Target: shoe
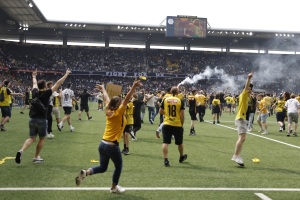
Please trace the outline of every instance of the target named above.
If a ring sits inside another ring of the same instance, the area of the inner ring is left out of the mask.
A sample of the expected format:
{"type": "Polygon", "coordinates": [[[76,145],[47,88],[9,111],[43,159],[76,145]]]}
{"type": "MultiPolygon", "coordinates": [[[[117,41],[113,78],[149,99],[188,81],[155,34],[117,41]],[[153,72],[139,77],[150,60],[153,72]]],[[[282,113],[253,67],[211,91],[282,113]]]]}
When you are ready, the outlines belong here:
{"type": "Polygon", "coordinates": [[[142,123],[144,123],[142,119],[141,122],[142,123]]]}
{"type": "Polygon", "coordinates": [[[156,130],[156,137],[159,138],[160,138],[159,131],[156,130]]]}
{"type": "Polygon", "coordinates": [[[25,113],[21,111],[20,114],[24,114],[25,113]]]}
{"type": "Polygon", "coordinates": [[[179,162],[181,163],[187,159],[187,154],[183,154],[185,155],[180,156],[179,162]]]}
{"type": "Polygon", "coordinates": [[[18,151],[16,155],[15,161],[18,165],[19,164],[21,163],[21,159],[22,153],[21,151],[18,151]]]}
{"type": "Polygon", "coordinates": [[[153,120],[151,119],[150,118],[150,123],[153,124],[153,120]]]}
{"type": "Polygon", "coordinates": [[[169,161],[167,160],[165,161],[164,162],[164,166],[166,167],[170,167],[169,161]]]}
{"type": "Polygon", "coordinates": [[[215,121],[213,121],[213,124],[215,124],[215,121]]]}
{"type": "Polygon", "coordinates": [[[52,139],[54,138],[54,135],[52,133],[48,133],[50,134],[47,134],[47,138],[52,139]]]}
{"type": "Polygon", "coordinates": [[[279,132],[282,132],[284,130],[280,129],[279,132]]]}
{"type": "Polygon", "coordinates": [[[62,130],[63,126],[60,126],[60,124],[57,124],[57,127],[60,132],[62,130]]]}
{"type": "Polygon", "coordinates": [[[243,160],[240,156],[236,156],[234,155],[231,160],[236,162],[238,165],[243,166],[244,166],[243,160]]]}
{"type": "Polygon", "coordinates": [[[285,124],[283,124],[283,130],[285,130],[285,124]]]}
{"type": "Polygon", "coordinates": [[[250,128],[249,128],[248,127],[247,132],[250,132],[254,129],[250,128]]]}
{"type": "Polygon", "coordinates": [[[39,155],[37,158],[33,158],[33,163],[41,163],[45,160],[43,159],[42,159],[39,155]]]}
{"type": "Polygon", "coordinates": [[[217,121],[217,124],[220,124],[220,121],[217,121]]]}
{"type": "Polygon", "coordinates": [[[138,139],[135,137],[130,140],[135,141],[138,139]]]}
{"type": "Polygon", "coordinates": [[[290,137],[290,133],[287,133],[287,137],[290,137]]]}
{"type": "Polygon", "coordinates": [[[75,178],[75,182],[78,187],[80,185],[82,180],[87,176],[86,171],[87,170],[81,170],[78,176],[75,178]]]}
{"type": "Polygon", "coordinates": [[[269,131],[265,130],[260,134],[268,134],[268,132],[269,131]]]}
{"type": "Polygon", "coordinates": [[[0,125],[1,131],[6,131],[5,127],[3,126],[5,125],[1,125],[1,127],[0,125]]]}
{"type": "Polygon", "coordinates": [[[115,188],[110,190],[110,193],[124,193],[125,191],[125,189],[118,185],[117,184],[115,188]]]}
{"type": "Polygon", "coordinates": [[[72,132],[76,129],[72,126],[70,128],[71,133],[72,132]]]}
{"type": "Polygon", "coordinates": [[[88,118],[88,120],[92,119],[92,116],[88,118]]]}
{"type": "Polygon", "coordinates": [[[295,132],[292,134],[297,137],[297,133],[295,132]]]}
{"type": "Polygon", "coordinates": [[[122,153],[125,155],[130,155],[129,149],[128,151],[127,149],[122,153]]]}
{"type": "Polygon", "coordinates": [[[261,128],[258,132],[258,133],[262,133],[263,131],[261,128]]]}
{"type": "Polygon", "coordinates": [[[78,121],[81,121],[81,119],[78,119],[78,121]]]}

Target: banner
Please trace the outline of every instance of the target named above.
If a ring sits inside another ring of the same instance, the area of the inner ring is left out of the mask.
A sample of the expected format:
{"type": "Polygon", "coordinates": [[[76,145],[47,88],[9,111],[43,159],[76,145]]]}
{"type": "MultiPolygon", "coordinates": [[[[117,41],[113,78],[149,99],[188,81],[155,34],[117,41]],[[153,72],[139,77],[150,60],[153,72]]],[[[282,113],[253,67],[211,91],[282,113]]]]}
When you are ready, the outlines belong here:
{"type": "Polygon", "coordinates": [[[109,98],[113,98],[111,97],[116,96],[121,95],[122,91],[122,86],[117,85],[109,83],[107,84],[106,85],[106,90],[109,97],[109,98]]]}

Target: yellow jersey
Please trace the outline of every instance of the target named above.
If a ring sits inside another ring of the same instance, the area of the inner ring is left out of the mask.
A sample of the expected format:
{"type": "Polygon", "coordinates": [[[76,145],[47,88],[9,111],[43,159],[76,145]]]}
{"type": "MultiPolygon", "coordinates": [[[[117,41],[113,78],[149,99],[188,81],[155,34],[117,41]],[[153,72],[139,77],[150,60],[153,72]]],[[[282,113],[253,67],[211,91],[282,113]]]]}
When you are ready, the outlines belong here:
{"type": "Polygon", "coordinates": [[[184,110],[184,104],[182,100],[181,101],[178,97],[170,96],[172,97],[168,97],[163,100],[161,108],[164,109],[164,124],[167,125],[178,127],[182,127],[181,118],[181,110],[184,110]]]}
{"type": "Polygon", "coordinates": [[[268,102],[267,104],[266,100],[262,99],[259,103],[259,110],[261,114],[266,114],[268,112],[266,107],[267,107],[268,102]]]}
{"type": "Polygon", "coordinates": [[[276,106],[275,111],[278,112],[283,112],[286,101],[280,100],[279,99],[276,103],[276,106]]]}
{"type": "Polygon", "coordinates": [[[118,109],[114,110],[110,110],[106,112],[106,125],[105,130],[103,135],[103,139],[108,141],[115,142],[115,141],[120,142],[125,126],[127,122],[125,117],[124,114],[126,107],[125,105],[121,104],[118,109]]]}
{"type": "Polygon", "coordinates": [[[238,104],[239,103],[238,109],[235,120],[244,119],[245,121],[246,117],[246,113],[248,108],[248,101],[249,95],[248,91],[244,89],[241,94],[240,93],[238,100],[239,100],[238,104]]]}
{"type": "Polygon", "coordinates": [[[133,102],[129,102],[127,105],[126,111],[125,112],[125,116],[127,121],[126,125],[132,125],[134,124],[133,111],[133,102]]]}

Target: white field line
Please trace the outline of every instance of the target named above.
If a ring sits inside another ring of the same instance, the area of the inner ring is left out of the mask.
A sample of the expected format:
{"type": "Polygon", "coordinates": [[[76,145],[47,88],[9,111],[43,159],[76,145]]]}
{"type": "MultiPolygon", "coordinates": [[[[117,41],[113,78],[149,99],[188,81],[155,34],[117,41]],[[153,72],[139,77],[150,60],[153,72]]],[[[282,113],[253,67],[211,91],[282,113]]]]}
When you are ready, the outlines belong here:
{"type": "MultiPolygon", "coordinates": [[[[269,140],[275,142],[286,145],[292,147],[300,149],[300,146],[294,145],[287,143],[277,140],[273,139],[260,135],[251,133],[252,132],[247,132],[247,134],[258,137],[269,140]]],[[[226,128],[231,129],[236,131],[238,129],[234,128],[220,124],[216,124],[216,125],[226,128]]],[[[211,122],[206,121],[206,122],[211,123],[211,122]]]]}
{"type": "Polygon", "coordinates": [[[263,200],[272,200],[272,199],[262,193],[253,193],[259,197],[263,200]]]}
{"type": "MultiPolygon", "coordinates": [[[[186,187],[181,188],[179,187],[129,187],[125,187],[126,190],[139,191],[143,190],[146,191],[274,191],[295,192],[300,192],[300,188],[198,188],[190,187],[192,188],[186,187]]],[[[0,188],[0,191],[80,191],[84,190],[89,191],[93,190],[98,191],[106,191],[111,189],[107,187],[31,187],[33,188],[25,187],[8,188],[10,187],[6,188],[0,188]]]]}

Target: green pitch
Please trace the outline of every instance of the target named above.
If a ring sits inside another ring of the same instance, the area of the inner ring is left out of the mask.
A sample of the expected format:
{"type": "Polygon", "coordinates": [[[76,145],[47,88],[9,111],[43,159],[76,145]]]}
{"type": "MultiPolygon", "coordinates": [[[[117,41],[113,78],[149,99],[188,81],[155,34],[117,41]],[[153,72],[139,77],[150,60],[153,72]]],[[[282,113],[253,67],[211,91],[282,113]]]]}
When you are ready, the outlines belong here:
{"type": "MultiPolygon", "coordinates": [[[[287,137],[285,133],[278,133],[279,127],[276,123],[275,115],[268,118],[269,134],[263,135],[257,133],[258,126],[255,122],[253,134],[247,136],[242,153],[245,164],[243,169],[231,160],[237,138],[237,132],[230,128],[234,128],[234,115],[224,113],[220,119],[222,126],[209,123],[212,119],[211,110],[206,110],[205,123],[196,122],[196,136],[189,136],[190,118],[186,109],[185,131],[184,138],[185,151],[188,155],[188,159],[183,163],[178,163],[179,157],[177,147],[172,143],[169,147],[169,159],[171,167],[164,167],[163,159],[161,150],[162,138],[158,139],[155,135],[159,120],[157,116],[153,125],[148,122],[148,113],[146,112],[142,128],[137,134],[138,140],[130,143],[130,155],[123,157],[123,169],[119,184],[127,190],[125,194],[119,195],[109,193],[113,168],[112,161],[106,173],[93,175],[86,178],[79,187],[75,187],[75,178],[81,169],[85,169],[98,164],[90,162],[93,160],[99,161],[98,148],[105,126],[105,116],[103,111],[96,111],[96,104],[90,104],[90,110],[93,119],[88,121],[84,112],[82,116],[82,121],[78,121],[78,111],[73,112],[71,116],[75,132],[70,132],[66,122],[61,133],[57,129],[55,119],[53,123],[53,132],[55,138],[46,140],[41,156],[45,161],[41,164],[32,164],[36,142],[23,153],[21,165],[16,164],[14,159],[6,159],[4,163],[0,164],[0,199],[139,199],[260,199],[255,193],[262,193],[272,199],[300,199],[300,158],[300,137],[287,137]],[[260,159],[259,163],[252,162],[253,157],[260,159]],[[92,188],[103,188],[98,190],[89,190],[92,188]],[[28,191],[21,188],[27,188],[34,191],[28,191]],[[78,190],[82,188],[87,188],[87,190],[78,190]]],[[[7,131],[0,133],[0,161],[7,157],[15,157],[16,152],[20,149],[28,135],[28,109],[24,115],[19,114],[20,109],[13,108],[11,121],[5,125],[7,131]]],[[[119,147],[123,148],[122,140],[119,147]]]]}

